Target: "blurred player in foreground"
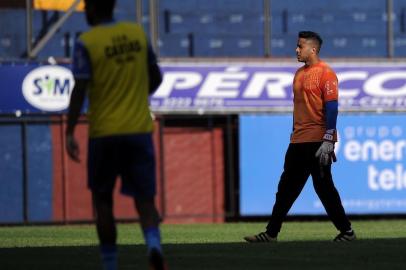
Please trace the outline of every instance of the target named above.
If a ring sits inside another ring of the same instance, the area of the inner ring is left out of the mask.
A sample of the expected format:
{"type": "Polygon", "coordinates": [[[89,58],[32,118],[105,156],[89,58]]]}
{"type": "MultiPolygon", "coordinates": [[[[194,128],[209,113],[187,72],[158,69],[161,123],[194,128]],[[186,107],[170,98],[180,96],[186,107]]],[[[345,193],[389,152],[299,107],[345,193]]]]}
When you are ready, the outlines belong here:
{"type": "Polygon", "coordinates": [[[73,61],[73,71],[76,83],[71,96],[66,133],[66,149],[72,159],[79,162],[79,147],[73,133],[86,95],[88,95],[89,105],[88,185],[91,190],[96,214],[96,223],[102,261],[106,270],[117,270],[116,225],[113,212],[113,190],[117,176],[121,176],[122,184],[121,193],[133,197],[138,213],[148,251],[150,269],[166,269],[161,247],[159,224],[159,216],[153,200],[156,192],[155,179],[155,161],[152,134],[153,125],[147,97],[156,90],[163,80],[153,52],[147,41],[145,33],[138,24],[114,21],[113,16],[115,0],[85,0],[86,19],[91,28],[80,36],[75,46],[73,61]]]}
{"type": "Polygon", "coordinates": [[[252,243],[265,242],[275,242],[280,231],[282,223],[291,207],[301,192],[309,176],[312,176],[314,188],[324,207],[329,217],[339,232],[333,241],[354,241],[356,237],[342,205],[340,197],[334,185],[331,173],[331,163],[336,161],[334,151],[334,145],[337,140],[336,131],[336,124],[338,112],[338,82],[335,72],[324,62],[320,60],[319,53],[322,43],[322,39],[317,33],[309,31],[303,31],[298,33],[298,41],[296,51],[298,61],[305,64],[297,70],[293,81],[294,105],[293,119],[294,125],[285,158],[284,169],[280,179],[271,217],[265,231],[256,235],[243,237],[247,241],[252,243]]]}

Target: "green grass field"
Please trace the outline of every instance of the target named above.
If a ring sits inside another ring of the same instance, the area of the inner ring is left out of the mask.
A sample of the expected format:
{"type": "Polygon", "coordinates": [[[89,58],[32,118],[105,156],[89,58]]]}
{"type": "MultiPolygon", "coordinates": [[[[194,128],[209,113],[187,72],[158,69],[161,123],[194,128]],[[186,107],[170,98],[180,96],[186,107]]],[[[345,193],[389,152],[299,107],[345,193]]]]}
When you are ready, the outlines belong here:
{"type": "MultiPolygon", "coordinates": [[[[351,243],[336,243],[330,242],[337,232],[330,222],[286,222],[277,243],[265,244],[245,244],[241,238],[245,235],[255,233],[263,230],[265,223],[198,224],[194,225],[162,225],[164,249],[171,270],[196,269],[231,269],[235,270],[250,269],[368,269],[406,269],[406,220],[393,220],[389,221],[361,221],[353,222],[353,226],[357,233],[358,240],[351,243]]],[[[0,270],[17,269],[43,270],[52,269],[73,269],[78,270],[101,269],[94,226],[88,225],[77,225],[73,226],[40,226],[18,227],[0,227],[0,270]]],[[[146,258],[146,250],[138,224],[120,224],[119,229],[119,257],[120,269],[147,269],[146,258]]]]}

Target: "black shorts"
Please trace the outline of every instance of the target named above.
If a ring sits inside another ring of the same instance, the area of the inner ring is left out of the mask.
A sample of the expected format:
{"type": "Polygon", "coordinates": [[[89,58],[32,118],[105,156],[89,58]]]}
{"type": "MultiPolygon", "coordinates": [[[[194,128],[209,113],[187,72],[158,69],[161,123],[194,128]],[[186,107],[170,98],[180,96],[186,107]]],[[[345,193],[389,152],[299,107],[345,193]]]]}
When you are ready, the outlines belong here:
{"type": "Polygon", "coordinates": [[[149,199],[154,197],[156,193],[155,174],[155,159],[153,143],[151,133],[146,134],[126,135],[112,136],[96,138],[90,138],[88,146],[88,187],[94,192],[112,192],[114,188],[117,177],[121,175],[122,184],[120,193],[139,198],[149,199]]]}

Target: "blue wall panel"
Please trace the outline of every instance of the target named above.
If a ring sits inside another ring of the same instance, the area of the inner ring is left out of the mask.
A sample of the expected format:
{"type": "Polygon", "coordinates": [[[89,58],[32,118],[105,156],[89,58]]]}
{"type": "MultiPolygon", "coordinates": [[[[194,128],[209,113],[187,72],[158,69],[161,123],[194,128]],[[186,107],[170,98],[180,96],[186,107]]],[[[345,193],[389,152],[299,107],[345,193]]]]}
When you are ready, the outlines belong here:
{"type": "Polygon", "coordinates": [[[27,144],[28,178],[28,221],[51,221],[52,217],[52,157],[51,134],[50,129],[48,125],[32,125],[27,127],[27,144]]]}
{"type": "MultiPolygon", "coordinates": [[[[28,221],[52,221],[52,159],[51,136],[49,127],[45,125],[33,125],[27,127],[27,213],[28,221]]],[[[21,140],[21,133],[22,129],[20,125],[0,125],[0,222],[7,223],[20,222],[24,222],[23,161],[22,156],[23,148],[21,140]]]]}
{"type": "Polygon", "coordinates": [[[23,222],[23,180],[22,160],[21,133],[21,128],[17,125],[0,125],[0,222],[8,223],[9,222],[23,222]]]}

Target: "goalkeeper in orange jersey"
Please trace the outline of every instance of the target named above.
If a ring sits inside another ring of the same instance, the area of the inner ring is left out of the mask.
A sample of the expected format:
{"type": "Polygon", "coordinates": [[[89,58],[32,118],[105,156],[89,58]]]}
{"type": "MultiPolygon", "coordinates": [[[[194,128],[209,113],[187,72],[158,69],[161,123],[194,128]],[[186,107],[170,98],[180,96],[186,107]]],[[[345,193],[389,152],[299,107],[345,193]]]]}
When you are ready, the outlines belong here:
{"type": "Polygon", "coordinates": [[[329,217],[339,232],[333,241],[354,241],[356,237],[342,205],[340,197],[334,185],[331,172],[331,164],[335,160],[334,145],[337,140],[336,124],[338,112],[338,81],[335,72],[324,62],[319,57],[319,53],[322,43],[322,39],[317,33],[309,31],[303,31],[298,34],[296,53],[298,61],[305,63],[295,74],[293,83],[294,101],[293,120],[294,124],[289,146],[286,153],[283,173],[280,178],[275,202],[270,219],[265,231],[255,235],[243,237],[247,241],[253,243],[276,241],[285,217],[302,190],[309,176],[312,176],[314,188],[324,207],[329,217]]]}

